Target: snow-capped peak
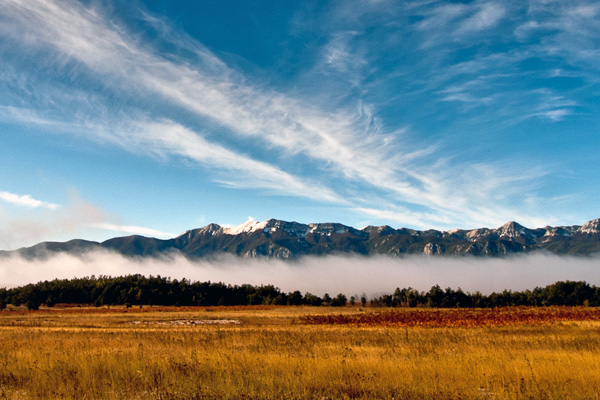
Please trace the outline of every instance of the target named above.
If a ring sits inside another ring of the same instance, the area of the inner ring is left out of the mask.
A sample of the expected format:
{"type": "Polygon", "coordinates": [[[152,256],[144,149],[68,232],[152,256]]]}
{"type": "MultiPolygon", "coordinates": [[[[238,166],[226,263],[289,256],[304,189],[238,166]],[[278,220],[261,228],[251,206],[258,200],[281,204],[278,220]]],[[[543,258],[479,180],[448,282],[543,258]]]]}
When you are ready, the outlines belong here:
{"type": "Polygon", "coordinates": [[[269,221],[261,221],[263,222],[256,221],[252,218],[249,218],[246,222],[237,226],[229,228],[224,228],[223,233],[230,235],[237,235],[243,233],[251,233],[260,230],[264,229],[267,225],[269,221]]]}

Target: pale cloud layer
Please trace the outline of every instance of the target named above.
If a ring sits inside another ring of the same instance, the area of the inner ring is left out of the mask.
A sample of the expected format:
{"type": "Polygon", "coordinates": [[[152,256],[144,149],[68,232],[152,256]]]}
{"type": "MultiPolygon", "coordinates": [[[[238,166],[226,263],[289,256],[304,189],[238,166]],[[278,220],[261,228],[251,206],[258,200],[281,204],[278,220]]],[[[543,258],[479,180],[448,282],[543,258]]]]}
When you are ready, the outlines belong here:
{"type": "Polygon", "coordinates": [[[479,291],[485,294],[505,290],[523,290],[542,287],[560,280],[583,280],[595,285],[600,285],[600,272],[597,267],[598,259],[590,258],[562,257],[542,254],[490,259],[473,258],[411,257],[398,259],[385,257],[309,257],[293,263],[279,260],[243,259],[230,257],[209,261],[191,261],[179,256],[160,259],[147,258],[131,259],[109,252],[94,252],[78,257],[62,254],[54,255],[43,261],[33,261],[15,257],[0,259],[0,287],[9,287],[46,280],[65,279],[95,275],[120,276],[129,274],[156,275],[178,279],[186,278],[195,281],[223,282],[229,284],[272,284],[287,292],[298,290],[319,295],[343,293],[349,296],[365,294],[369,297],[392,293],[397,287],[403,288],[412,287],[420,291],[426,291],[435,285],[472,292],[479,291]]]}

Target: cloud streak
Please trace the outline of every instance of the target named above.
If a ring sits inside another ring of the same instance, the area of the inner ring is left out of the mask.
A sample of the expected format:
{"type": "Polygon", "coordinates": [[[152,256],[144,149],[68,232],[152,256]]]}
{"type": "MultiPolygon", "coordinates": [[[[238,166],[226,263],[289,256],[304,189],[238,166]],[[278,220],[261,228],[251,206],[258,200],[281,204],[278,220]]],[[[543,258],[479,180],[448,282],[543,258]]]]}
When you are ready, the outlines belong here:
{"type": "Polygon", "coordinates": [[[163,232],[153,229],[144,227],[136,226],[122,225],[107,223],[93,223],[89,225],[92,228],[105,230],[129,234],[133,234],[144,235],[153,237],[157,237],[172,238],[176,234],[163,232]]]}
{"type": "Polygon", "coordinates": [[[29,195],[21,195],[3,191],[0,191],[0,199],[8,203],[19,206],[31,208],[43,208],[51,210],[55,210],[59,208],[59,205],[44,201],[38,200],[33,198],[29,195]]]}

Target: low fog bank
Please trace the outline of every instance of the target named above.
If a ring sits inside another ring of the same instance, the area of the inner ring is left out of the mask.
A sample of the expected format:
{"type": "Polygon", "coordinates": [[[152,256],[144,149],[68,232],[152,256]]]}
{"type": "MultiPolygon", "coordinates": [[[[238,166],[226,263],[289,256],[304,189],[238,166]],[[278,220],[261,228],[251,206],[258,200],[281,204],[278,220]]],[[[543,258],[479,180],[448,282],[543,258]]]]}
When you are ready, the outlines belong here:
{"type": "Polygon", "coordinates": [[[79,257],[65,254],[55,254],[45,260],[28,260],[15,256],[0,259],[0,287],[13,287],[46,280],[80,277],[95,275],[121,276],[130,274],[159,275],[176,279],[186,278],[192,281],[208,281],[232,284],[272,284],[286,292],[297,290],[318,295],[343,293],[349,296],[365,293],[369,297],[393,292],[396,287],[404,288],[409,286],[421,291],[427,291],[435,284],[471,292],[479,291],[485,294],[506,289],[523,290],[546,285],[562,280],[584,280],[593,285],[600,286],[600,257],[591,258],[565,257],[546,254],[523,255],[504,258],[453,258],[416,256],[404,258],[333,256],[304,258],[296,262],[289,262],[273,259],[241,259],[231,256],[209,261],[191,261],[181,256],[156,259],[150,258],[129,259],[118,254],[101,251],[89,253],[79,257]]]}

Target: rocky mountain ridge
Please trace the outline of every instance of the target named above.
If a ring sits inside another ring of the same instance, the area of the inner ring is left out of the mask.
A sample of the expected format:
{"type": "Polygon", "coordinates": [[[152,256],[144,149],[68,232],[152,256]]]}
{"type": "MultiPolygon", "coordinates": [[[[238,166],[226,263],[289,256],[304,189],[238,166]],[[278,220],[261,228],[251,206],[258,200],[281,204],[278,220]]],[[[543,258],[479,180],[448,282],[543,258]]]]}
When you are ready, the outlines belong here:
{"type": "Polygon", "coordinates": [[[268,257],[284,259],[293,259],[308,255],[347,254],[400,256],[416,254],[458,256],[466,255],[477,256],[497,256],[538,251],[564,255],[588,255],[600,252],[600,219],[591,220],[583,225],[550,227],[531,229],[512,221],[495,229],[483,228],[468,230],[457,229],[449,231],[426,230],[422,231],[405,228],[396,229],[389,226],[369,226],[359,229],[337,223],[315,223],[305,224],[274,219],[260,222],[250,221],[235,227],[225,227],[215,224],[210,224],[198,229],[189,230],[177,237],[166,240],[137,236],[117,237],[100,243],[82,240],[74,240],[66,242],[47,242],[10,252],[0,252],[0,257],[16,254],[29,258],[43,257],[58,252],[81,254],[94,249],[106,249],[131,257],[158,256],[176,252],[190,258],[204,258],[227,254],[243,257],[268,257]]]}

